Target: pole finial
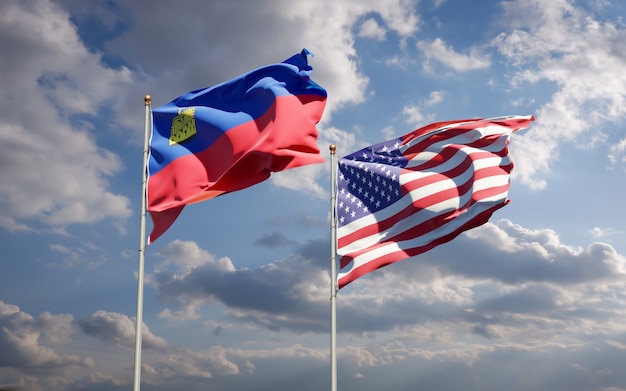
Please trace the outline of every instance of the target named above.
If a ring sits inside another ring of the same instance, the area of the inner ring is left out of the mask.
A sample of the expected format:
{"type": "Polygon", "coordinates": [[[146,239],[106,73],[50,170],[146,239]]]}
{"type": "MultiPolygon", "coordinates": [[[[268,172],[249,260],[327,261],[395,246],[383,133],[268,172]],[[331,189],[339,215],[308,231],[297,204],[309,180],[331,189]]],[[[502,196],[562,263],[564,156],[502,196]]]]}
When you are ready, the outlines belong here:
{"type": "Polygon", "coordinates": [[[145,105],[147,105],[151,104],[151,96],[149,95],[145,95],[144,97],[145,105]]]}
{"type": "Polygon", "coordinates": [[[332,143],[329,147],[330,152],[331,154],[335,154],[336,150],[336,146],[333,144],[332,143]]]}

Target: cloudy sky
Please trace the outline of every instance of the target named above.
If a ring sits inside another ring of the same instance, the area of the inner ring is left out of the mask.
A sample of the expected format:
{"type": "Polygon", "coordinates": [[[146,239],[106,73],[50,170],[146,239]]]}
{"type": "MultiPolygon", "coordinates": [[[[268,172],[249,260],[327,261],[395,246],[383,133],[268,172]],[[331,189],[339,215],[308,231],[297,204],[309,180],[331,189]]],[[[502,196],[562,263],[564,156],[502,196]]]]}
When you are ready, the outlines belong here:
{"type": "Polygon", "coordinates": [[[616,0],[487,1],[441,0],[273,0],[157,1],[5,0],[0,2],[0,191],[0,385],[25,390],[127,390],[132,389],[144,99],[150,93],[155,108],[185,92],[219,83],[252,69],[283,60],[307,47],[312,53],[313,79],[328,90],[328,104],[319,129],[319,146],[327,163],[285,171],[254,187],[186,208],[173,227],[146,250],[142,390],[321,390],[329,388],[329,143],[337,144],[340,156],[436,121],[517,114],[537,117],[531,128],[514,134],[510,146],[515,165],[508,205],[495,213],[490,222],[428,253],[369,274],[340,291],[338,299],[338,382],[340,390],[511,390],[626,390],[626,233],[624,199],[626,192],[626,3],[616,0]]]}

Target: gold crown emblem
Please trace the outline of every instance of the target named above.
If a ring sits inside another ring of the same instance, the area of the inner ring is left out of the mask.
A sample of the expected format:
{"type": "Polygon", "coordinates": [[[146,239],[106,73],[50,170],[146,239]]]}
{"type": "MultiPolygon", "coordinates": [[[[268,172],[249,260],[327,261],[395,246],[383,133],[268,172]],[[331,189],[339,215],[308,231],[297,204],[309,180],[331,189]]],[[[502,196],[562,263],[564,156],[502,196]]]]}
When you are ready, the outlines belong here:
{"type": "Polygon", "coordinates": [[[169,145],[173,145],[184,142],[192,137],[197,133],[195,121],[195,108],[182,108],[178,110],[178,115],[172,120],[171,130],[169,140],[169,145]]]}

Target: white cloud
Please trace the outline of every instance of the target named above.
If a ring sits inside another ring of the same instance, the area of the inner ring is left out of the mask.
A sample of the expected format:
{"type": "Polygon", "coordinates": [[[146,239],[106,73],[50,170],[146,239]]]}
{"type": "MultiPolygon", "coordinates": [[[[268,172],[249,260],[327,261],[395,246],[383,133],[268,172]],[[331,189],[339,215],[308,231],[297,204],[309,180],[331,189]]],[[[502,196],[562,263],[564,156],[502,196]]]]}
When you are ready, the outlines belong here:
{"type": "Polygon", "coordinates": [[[443,91],[432,91],[429,95],[429,97],[426,103],[428,106],[432,106],[440,103],[443,101],[445,94],[443,91]]]}
{"type": "Polygon", "coordinates": [[[96,114],[99,108],[115,96],[114,91],[131,80],[131,73],[125,67],[114,71],[101,64],[100,56],[88,52],[80,40],[66,13],[49,1],[39,0],[36,5],[20,2],[3,2],[0,7],[0,48],[12,54],[4,59],[1,80],[3,91],[0,101],[0,115],[3,119],[0,129],[0,181],[4,184],[0,191],[0,207],[7,212],[0,222],[6,230],[25,230],[28,221],[37,220],[56,225],[72,223],[92,223],[106,218],[125,219],[130,215],[129,200],[124,196],[110,191],[107,178],[119,172],[123,168],[120,160],[114,153],[96,146],[93,125],[75,120],[75,115],[96,114]]]}
{"type": "Polygon", "coordinates": [[[381,133],[383,136],[385,140],[391,139],[398,136],[397,132],[396,134],[396,129],[392,126],[391,125],[384,127],[381,131],[381,133]]]}
{"type": "Polygon", "coordinates": [[[613,168],[616,167],[626,167],[626,136],[616,143],[610,146],[609,151],[608,160],[609,158],[609,167],[613,168]]]}
{"type": "Polygon", "coordinates": [[[360,27],[357,35],[360,37],[374,39],[378,41],[382,41],[385,39],[386,31],[383,27],[379,25],[375,19],[370,18],[363,22],[360,27]]]}
{"type": "Polygon", "coordinates": [[[235,270],[231,260],[225,257],[219,259],[212,254],[198,246],[196,242],[189,241],[176,240],[171,242],[164,248],[158,251],[157,255],[165,260],[155,266],[154,271],[159,272],[171,265],[177,265],[183,274],[188,274],[194,269],[203,266],[209,265],[224,272],[230,272],[235,270]]]}
{"type": "MultiPolygon", "coordinates": [[[[107,342],[111,342],[117,345],[128,348],[134,348],[136,331],[135,326],[135,320],[129,318],[125,315],[108,311],[98,310],[88,317],[79,319],[78,324],[84,333],[107,342]]],[[[142,332],[143,348],[159,351],[165,351],[168,347],[168,343],[164,339],[153,334],[144,322],[142,332]]]]}
{"type": "Polygon", "coordinates": [[[405,105],[402,109],[402,114],[406,116],[406,122],[413,126],[426,125],[427,122],[431,121],[434,115],[430,114],[426,114],[422,112],[421,108],[419,106],[411,105],[405,105]]]}
{"type": "Polygon", "coordinates": [[[41,339],[43,343],[58,344],[70,341],[71,337],[75,334],[75,328],[73,324],[73,316],[68,314],[58,315],[54,315],[48,312],[45,312],[40,315],[37,321],[37,325],[42,331],[41,339]]]}
{"type": "Polygon", "coordinates": [[[72,315],[53,315],[47,312],[43,314],[37,319],[22,311],[16,306],[0,301],[0,378],[2,382],[11,381],[35,389],[48,385],[51,390],[61,390],[68,382],[63,378],[80,368],[88,368],[93,367],[94,363],[90,357],[80,357],[76,355],[59,353],[45,344],[60,345],[68,341],[74,332],[73,319],[72,315]],[[39,377],[28,376],[34,373],[39,377]]]}
{"type": "MultiPolygon", "coordinates": [[[[608,22],[596,20],[566,0],[532,3],[517,1],[502,3],[514,30],[509,33],[502,33],[492,42],[502,55],[519,68],[512,82],[518,86],[545,81],[553,82],[558,88],[550,100],[536,114],[536,123],[515,140],[516,169],[514,174],[520,181],[533,188],[543,188],[548,183],[542,178],[550,169],[552,164],[558,157],[558,145],[565,141],[574,141],[586,146],[589,139],[603,139],[593,135],[603,123],[623,118],[626,112],[626,29],[608,22]]],[[[613,147],[609,158],[611,163],[617,163],[620,147],[613,147]]],[[[607,139],[616,139],[614,134],[607,139]]]]}
{"type": "MultiPolygon", "coordinates": [[[[357,139],[360,134],[359,130],[357,129],[353,131],[347,131],[334,127],[326,127],[321,131],[319,144],[321,148],[324,146],[329,146],[332,144],[336,145],[337,150],[336,152],[338,156],[343,156],[350,153],[359,146],[357,139]]],[[[322,150],[323,154],[329,150],[322,150]]]]}
{"type": "Polygon", "coordinates": [[[423,106],[430,107],[434,106],[442,102],[445,95],[443,91],[432,91],[427,99],[417,105],[405,105],[402,110],[402,114],[407,117],[406,122],[415,128],[426,125],[434,120],[435,116],[433,113],[424,113],[422,109],[423,106]]]}
{"type": "Polygon", "coordinates": [[[458,72],[465,72],[478,69],[488,68],[491,63],[488,57],[479,53],[476,49],[471,49],[468,54],[462,54],[455,51],[446,44],[440,37],[431,42],[425,41],[419,41],[417,44],[418,49],[422,51],[426,58],[424,65],[425,70],[433,70],[432,62],[435,61],[458,72]]]}
{"type": "MultiPolygon", "coordinates": [[[[341,3],[331,0],[312,2],[286,2],[290,5],[285,8],[285,18],[296,25],[288,26],[298,30],[293,35],[299,42],[304,41],[313,43],[311,49],[318,56],[315,61],[320,64],[315,78],[329,90],[328,112],[324,115],[330,116],[337,109],[348,104],[361,103],[365,98],[365,89],[370,81],[359,70],[352,29],[362,16],[374,13],[379,15],[389,30],[395,31],[402,37],[409,36],[418,30],[419,18],[415,10],[416,0],[349,0],[341,3]],[[315,19],[309,15],[318,15],[315,19]]],[[[283,22],[280,33],[284,40],[286,26],[283,22]]]]}
{"type": "Polygon", "coordinates": [[[299,191],[306,194],[312,195],[318,198],[327,198],[328,194],[327,190],[321,186],[319,180],[323,175],[328,173],[329,155],[328,150],[322,150],[321,153],[324,157],[326,161],[320,164],[305,166],[273,174],[271,178],[272,183],[278,186],[293,190],[299,191]]]}
{"type": "Polygon", "coordinates": [[[611,227],[593,227],[593,228],[589,230],[589,231],[593,237],[597,239],[615,235],[619,235],[624,234],[624,231],[611,227]]]}

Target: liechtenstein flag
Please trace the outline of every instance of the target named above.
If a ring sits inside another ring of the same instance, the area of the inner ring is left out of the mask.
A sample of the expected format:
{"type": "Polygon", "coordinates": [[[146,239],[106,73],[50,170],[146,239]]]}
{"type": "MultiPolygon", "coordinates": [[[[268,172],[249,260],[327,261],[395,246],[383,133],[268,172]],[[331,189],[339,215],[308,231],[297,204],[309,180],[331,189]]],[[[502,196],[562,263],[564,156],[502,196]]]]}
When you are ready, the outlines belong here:
{"type": "Polygon", "coordinates": [[[189,92],[151,111],[153,120],[148,169],[147,198],[148,209],[153,221],[153,229],[147,243],[152,243],[170,227],[186,205],[213,198],[222,194],[243,189],[265,180],[274,172],[324,161],[317,146],[317,124],[320,120],[325,106],[327,94],[323,88],[310,79],[311,68],[308,64],[308,53],[306,49],[281,63],[269,65],[249,72],[235,79],[212,87],[189,92]]]}

